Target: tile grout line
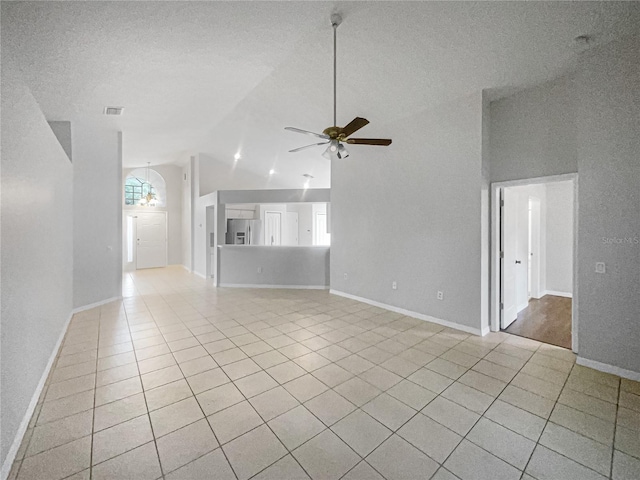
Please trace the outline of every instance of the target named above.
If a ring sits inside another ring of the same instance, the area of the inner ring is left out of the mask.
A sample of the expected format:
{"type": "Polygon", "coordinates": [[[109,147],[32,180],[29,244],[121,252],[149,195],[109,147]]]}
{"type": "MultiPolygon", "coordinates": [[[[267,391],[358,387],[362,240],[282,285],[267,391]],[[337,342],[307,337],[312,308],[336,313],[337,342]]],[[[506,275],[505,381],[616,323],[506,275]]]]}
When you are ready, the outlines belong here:
{"type": "MultiPolygon", "coordinates": [[[[145,401],[146,416],[149,423],[152,435],[159,467],[160,467],[161,478],[164,479],[164,472],[161,461],[155,434],[149,411],[146,395],[146,393],[140,372],[136,349],[133,338],[131,336],[131,325],[129,321],[129,315],[124,301],[122,306],[127,324],[132,345],[134,357],[136,361],[136,368],[138,371],[138,378],[141,384],[143,397],[145,401]]],[[[131,449],[131,451],[144,445],[150,442],[146,442],[131,449]]],[[[146,307],[147,305],[143,298],[142,300],[146,307]]]]}
{"type": "Polygon", "coordinates": [[[622,380],[618,378],[618,392],[616,404],[616,411],[614,423],[613,437],[611,449],[611,458],[609,476],[610,479],[613,479],[613,472],[615,456],[615,448],[617,428],[619,409],[619,405],[622,388],[622,380]]]}
{"type": "MultiPolygon", "coordinates": [[[[97,388],[98,371],[99,357],[98,353],[100,344],[101,322],[102,316],[102,308],[100,308],[100,313],[98,317],[98,332],[96,344],[95,378],[94,382],[93,397],[93,404],[91,428],[91,432],[89,472],[89,479],[92,480],[93,476],[93,464],[94,442],[95,424],[96,404],[97,388]]],[[[124,311],[124,306],[122,306],[122,307],[124,311]]]]}
{"type": "MultiPolygon", "coordinates": [[[[554,403],[553,407],[550,412],[548,417],[545,421],[545,425],[542,429],[533,449],[522,471],[524,475],[535,452],[539,445],[545,448],[548,448],[541,444],[540,445],[540,440],[543,436],[549,422],[552,414],[555,409],[561,394],[565,387],[570,375],[576,365],[574,364],[571,368],[564,383],[563,382],[563,387],[554,403]]],[[[552,451],[560,455],[565,456],[553,450],[552,451]]]]}

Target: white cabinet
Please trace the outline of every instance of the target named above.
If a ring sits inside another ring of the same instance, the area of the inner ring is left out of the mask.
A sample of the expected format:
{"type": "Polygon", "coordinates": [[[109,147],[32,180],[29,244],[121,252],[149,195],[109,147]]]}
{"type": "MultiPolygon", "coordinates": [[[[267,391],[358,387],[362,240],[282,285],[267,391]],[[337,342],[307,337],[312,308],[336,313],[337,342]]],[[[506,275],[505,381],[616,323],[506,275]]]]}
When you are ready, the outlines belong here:
{"type": "Polygon", "coordinates": [[[253,210],[235,209],[226,209],[226,219],[254,219],[255,212],[253,210]]]}

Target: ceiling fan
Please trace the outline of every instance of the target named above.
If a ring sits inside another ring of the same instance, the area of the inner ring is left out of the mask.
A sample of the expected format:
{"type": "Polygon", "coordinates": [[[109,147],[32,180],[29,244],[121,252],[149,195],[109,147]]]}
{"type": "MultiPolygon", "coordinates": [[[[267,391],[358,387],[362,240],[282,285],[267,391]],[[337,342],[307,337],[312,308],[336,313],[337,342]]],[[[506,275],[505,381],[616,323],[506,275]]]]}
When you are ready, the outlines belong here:
{"type": "Polygon", "coordinates": [[[287,130],[312,136],[323,140],[322,142],[311,144],[288,151],[291,152],[298,152],[305,149],[323,145],[329,145],[323,154],[325,158],[331,159],[333,154],[339,159],[347,158],[349,154],[347,150],[343,144],[387,146],[392,143],[392,139],[349,138],[351,135],[365,126],[370,122],[366,118],[357,117],[343,127],[337,127],[336,103],[337,105],[336,79],[337,61],[336,57],[337,45],[337,28],[342,22],[342,18],[339,14],[335,13],[331,15],[331,22],[333,29],[334,48],[333,49],[334,57],[333,68],[333,88],[334,92],[333,101],[334,126],[329,127],[324,130],[322,134],[312,132],[293,127],[284,127],[287,130]]]}

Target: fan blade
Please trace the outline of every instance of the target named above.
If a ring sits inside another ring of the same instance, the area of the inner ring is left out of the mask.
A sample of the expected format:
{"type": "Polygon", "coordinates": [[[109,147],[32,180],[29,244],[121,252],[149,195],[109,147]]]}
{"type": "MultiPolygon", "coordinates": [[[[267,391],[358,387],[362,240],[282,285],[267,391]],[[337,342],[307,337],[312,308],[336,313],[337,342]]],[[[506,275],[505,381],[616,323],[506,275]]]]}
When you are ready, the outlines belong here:
{"type": "Polygon", "coordinates": [[[288,130],[294,132],[308,135],[320,138],[329,140],[329,136],[324,134],[320,134],[300,129],[293,127],[285,127],[285,130],[288,130]]]}
{"type": "Polygon", "coordinates": [[[353,120],[343,128],[342,128],[340,133],[346,137],[351,135],[368,124],[370,123],[366,118],[357,117],[353,120]]]}
{"type": "Polygon", "coordinates": [[[320,142],[322,143],[318,143],[305,146],[294,149],[289,151],[289,153],[292,153],[296,152],[309,148],[317,146],[329,144],[331,142],[320,142]]]}
{"type": "Polygon", "coordinates": [[[393,141],[390,139],[378,139],[356,138],[351,138],[346,140],[346,143],[351,144],[367,145],[386,146],[390,145],[393,141]]]}

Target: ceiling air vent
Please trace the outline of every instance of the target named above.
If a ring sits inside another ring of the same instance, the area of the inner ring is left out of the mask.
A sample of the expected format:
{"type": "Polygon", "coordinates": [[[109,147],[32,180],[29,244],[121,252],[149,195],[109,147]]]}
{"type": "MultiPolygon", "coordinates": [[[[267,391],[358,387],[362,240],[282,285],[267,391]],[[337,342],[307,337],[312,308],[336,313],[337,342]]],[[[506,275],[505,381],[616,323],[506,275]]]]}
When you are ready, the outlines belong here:
{"type": "Polygon", "coordinates": [[[107,115],[114,115],[119,116],[123,114],[124,107],[105,107],[104,110],[104,114],[107,115]]]}

